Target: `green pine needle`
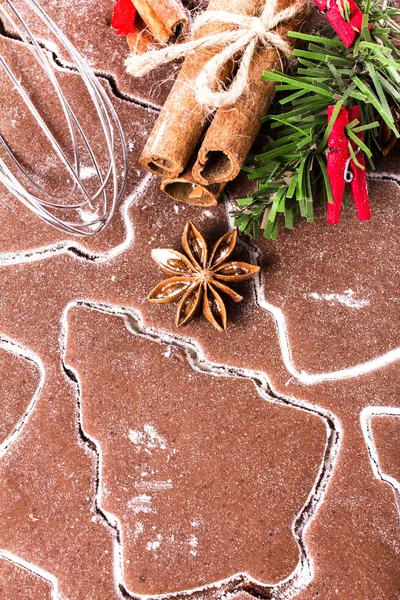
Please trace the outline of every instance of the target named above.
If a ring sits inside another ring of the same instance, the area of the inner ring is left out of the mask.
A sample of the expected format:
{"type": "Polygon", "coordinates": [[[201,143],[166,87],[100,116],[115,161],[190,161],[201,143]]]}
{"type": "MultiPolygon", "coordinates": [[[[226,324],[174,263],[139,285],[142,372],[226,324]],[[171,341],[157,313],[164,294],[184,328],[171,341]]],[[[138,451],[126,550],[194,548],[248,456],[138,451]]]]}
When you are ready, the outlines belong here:
{"type": "MultiPolygon", "coordinates": [[[[396,137],[400,137],[396,116],[400,111],[400,52],[396,45],[400,31],[400,10],[385,5],[384,0],[361,0],[359,4],[364,14],[362,30],[353,48],[347,49],[331,29],[329,35],[290,32],[289,36],[308,44],[307,48],[294,50],[299,64],[295,73],[265,72],[262,80],[274,82],[281,96],[276,106],[276,112],[265,117],[263,121],[271,140],[260,155],[251,158],[251,165],[244,167],[249,179],[258,182],[258,187],[249,197],[237,201],[238,207],[233,213],[237,228],[257,239],[262,229],[264,237],[276,239],[281,215],[285,228],[292,229],[299,218],[314,221],[314,203],[321,198],[325,203],[333,202],[326,161],[328,139],[341,107],[350,108],[358,103],[362,114],[362,124],[356,121],[347,125],[348,138],[364,152],[372,167],[373,152],[379,149],[379,130],[383,122],[396,137]],[[336,107],[328,125],[328,109],[332,104],[336,107]],[[362,141],[358,136],[361,132],[364,136],[362,141]]],[[[348,19],[350,10],[348,0],[338,0],[343,18],[348,19]]],[[[357,164],[357,156],[350,142],[350,151],[357,164]]]]}

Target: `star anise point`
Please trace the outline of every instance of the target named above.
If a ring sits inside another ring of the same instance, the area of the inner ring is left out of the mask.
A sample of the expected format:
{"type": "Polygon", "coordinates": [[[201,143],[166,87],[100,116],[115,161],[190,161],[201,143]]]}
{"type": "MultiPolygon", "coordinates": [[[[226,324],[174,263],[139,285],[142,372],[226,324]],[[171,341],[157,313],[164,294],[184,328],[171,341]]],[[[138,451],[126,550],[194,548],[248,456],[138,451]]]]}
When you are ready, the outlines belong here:
{"type": "Polygon", "coordinates": [[[178,328],[192,321],[201,308],[206,319],[218,330],[222,332],[226,331],[227,325],[227,317],[226,308],[220,293],[227,295],[235,302],[239,302],[244,298],[230,287],[230,285],[247,280],[259,272],[260,267],[243,262],[235,261],[227,262],[234,250],[237,242],[237,230],[230,230],[220,238],[209,253],[206,242],[201,234],[192,222],[188,221],[185,227],[182,240],[182,245],[185,255],[172,249],[153,249],[152,258],[169,277],[158,284],[147,297],[151,303],[166,304],[179,300],[175,323],[178,328]]]}

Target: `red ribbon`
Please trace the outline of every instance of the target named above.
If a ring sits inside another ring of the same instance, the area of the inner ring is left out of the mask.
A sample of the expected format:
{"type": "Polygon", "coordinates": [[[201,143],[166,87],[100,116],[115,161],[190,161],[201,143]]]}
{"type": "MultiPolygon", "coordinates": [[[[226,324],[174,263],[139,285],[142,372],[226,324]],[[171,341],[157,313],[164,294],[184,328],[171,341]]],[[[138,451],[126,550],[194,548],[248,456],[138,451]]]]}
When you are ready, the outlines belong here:
{"type": "MultiPolygon", "coordinates": [[[[349,140],[346,134],[346,126],[356,119],[361,123],[361,112],[359,106],[354,106],[348,110],[342,107],[333,127],[328,140],[327,168],[333,197],[333,203],[328,203],[328,223],[333,224],[339,223],[341,210],[345,191],[346,183],[349,182],[359,218],[362,221],[370,219],[370,209],[367,183],[366,162],[365,156],[354,141],[350,140],[351,146],[356,154],[357,161],[363,168],[357,165],[352,158],[349,148],[349,140]]],[[[329,123],[336,107],[330,106],[328,110],[328,121],[329,123]]],[[[362,140],[362,132],[357,136],[362,140]]]]}
{"type": "Polygon", "coordinates": [[[136,9],[132,1],[133,0],[115,0],[115,2],[112,19],[111,25],[115,31],[117,35],[126,36],[134,32],[134,24],[136,13],[136,9]]]}
{"type": "Polygon", "coordinates": [[[339,3],[343,3],[344,0],[314,0],[319,9],[324,12],[327,19],[339,37],[347,48],[350,48],[353,44],[355,40],[356,34],[361,32],[362,26],[363,15],[355,0],[347,0],[350,9],[349,14],[350,20],[346,21],[343,17],[341,12],[339,9],[339,3]]]}

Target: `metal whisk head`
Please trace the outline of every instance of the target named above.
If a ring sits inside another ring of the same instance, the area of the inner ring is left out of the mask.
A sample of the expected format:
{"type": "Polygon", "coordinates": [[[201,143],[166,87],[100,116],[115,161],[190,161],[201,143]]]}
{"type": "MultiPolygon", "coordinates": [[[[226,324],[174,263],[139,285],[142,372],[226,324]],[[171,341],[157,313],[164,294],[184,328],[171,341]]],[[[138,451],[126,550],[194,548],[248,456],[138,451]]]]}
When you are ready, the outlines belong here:
{"type": "Polygon", "coordinates": [[[57,41],[69,53],[74,69],[84,83],[94,109],[93,117],[98,119],[104,141],[101,150],[101,158],[97,156],[85,131],[62,90],[47,52],[40,46],[24,18],[14,5],[12,0],[6,0],[0,7],[0,15],[16,32],[42,69],[51,92],[57,95],[70,138],[63,141],[63,148],[58,142],[42,115],[3,56],[0,55],[0,64],[50,144],[65,173],[66,180],[71,181],[71,186],[67,193],[55,195],[29,173],[0,132],[0,148],[3,154],[0,158],[0,182],[25,205],[46,222],[66,233],[83,236],[93,236],[102,230],[110,221],[124,194],[127,176],[128,162],[125,139],[118,117],[103,87],[83,58],[62,32],[35,0],[24,0],[26,5],[40,18],[57,41]],[[85,174],[88,158],[93,176],[89,185],[85,174]],[[62,150],[68,140],[69,152],[62,150]],[[85,162],[83,162],[82,149],[84,154],[85,162]]]}

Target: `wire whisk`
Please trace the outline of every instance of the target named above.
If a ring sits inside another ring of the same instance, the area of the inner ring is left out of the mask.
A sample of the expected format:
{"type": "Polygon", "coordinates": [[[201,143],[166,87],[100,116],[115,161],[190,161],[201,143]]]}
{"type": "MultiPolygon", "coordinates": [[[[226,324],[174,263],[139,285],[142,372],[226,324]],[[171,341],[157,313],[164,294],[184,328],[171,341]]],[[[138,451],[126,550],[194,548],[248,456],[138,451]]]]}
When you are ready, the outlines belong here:
{"type": "Polygon", "coordinates": [[[49,224],[68,234],[83,236],[93,236],[101,231],[111,220],[124,194],[128,171],[128,159],[124,134],[115,109],[98,79],[77,50],[58,27],[35,0],[24,0],[25,4],[37,15],[68,53],[71,59],[73,70],[82,78],[99,121],[102,133],[101,166],[82,125],[69,103],[58,81],[48,52],[41,47],[24,18],[11,0],[6,0],[0,7],[0,15],[13,29],[41,67],[50,86],[57,95],[67,126],[70,140],[62,140],[64,148],[66,141],[70,144],[70,159],[56,139],[47,123],[4,57],[0,55],[0,64],[9,78],[36,122],[46,137],[72,185],[66,194],[55,195],[31,175],[23,165],[0,132],[0,147],[3,151],[3,158],[0,154],[0,180],[6,188],[34,213],[49,224]],[[92,166],[93,176],[90,187],[86,179],[81,147],[92,166]]]}

